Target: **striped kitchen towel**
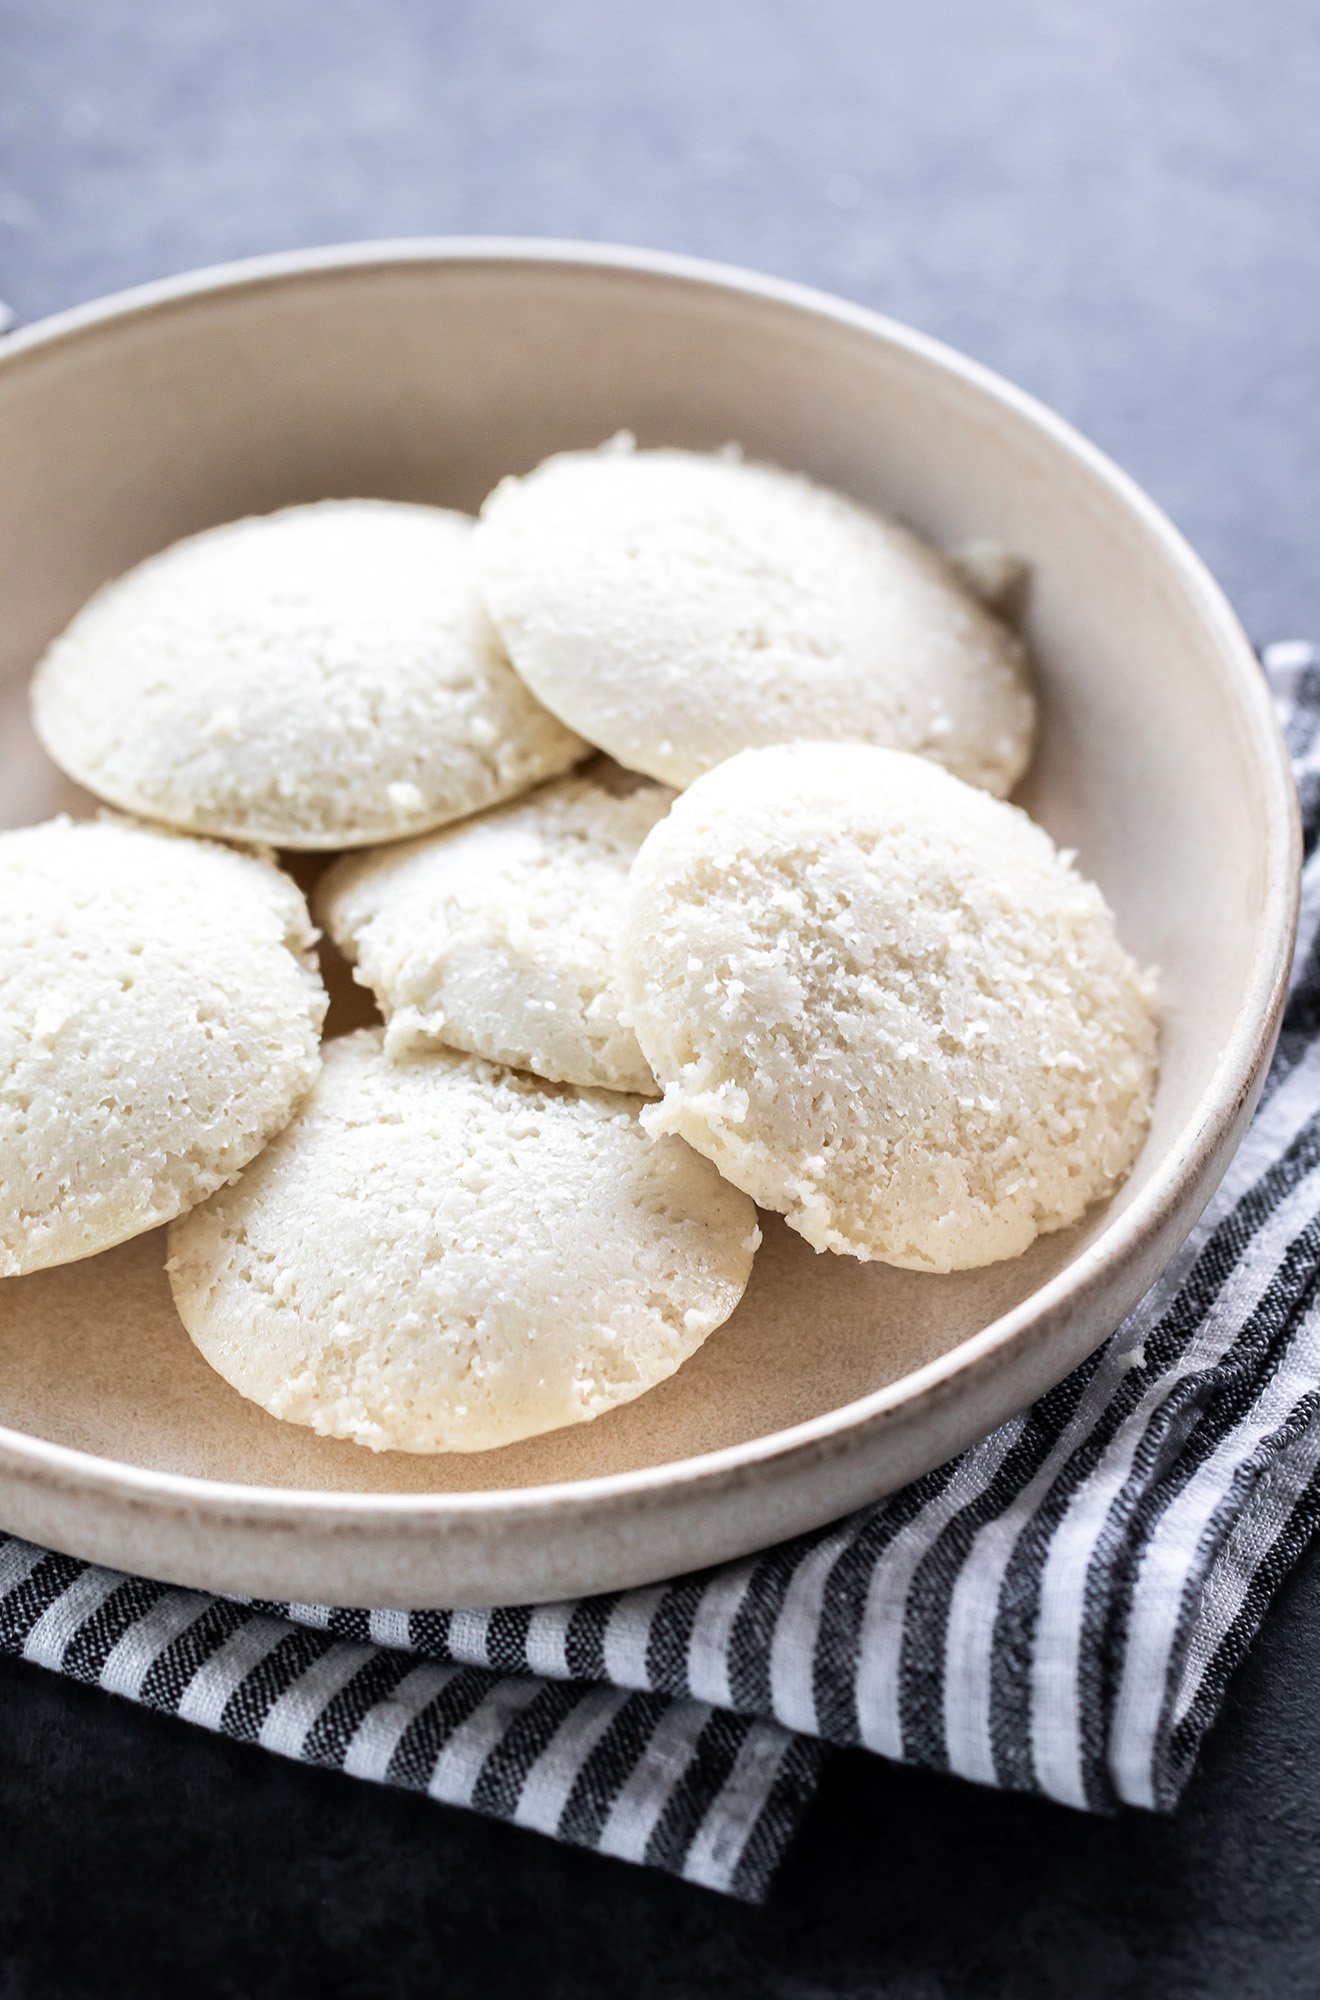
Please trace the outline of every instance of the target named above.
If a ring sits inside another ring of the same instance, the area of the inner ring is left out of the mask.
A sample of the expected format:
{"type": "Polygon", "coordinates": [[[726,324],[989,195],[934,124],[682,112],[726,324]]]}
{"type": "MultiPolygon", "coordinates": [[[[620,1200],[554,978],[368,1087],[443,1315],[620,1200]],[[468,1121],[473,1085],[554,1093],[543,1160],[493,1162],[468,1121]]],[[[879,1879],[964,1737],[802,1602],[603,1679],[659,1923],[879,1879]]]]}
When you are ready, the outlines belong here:
{"type": "Polygon", "coordinates": [[[1320,1513],[1320,926],[1320,658],[1292,643],[1265,655],[1296,767],[1306,828],[1302,932],[1280,1048],[1258,1116],[1201,1224],[1151,1293],[1098,1354],[1038,1403],[960,1457],[849,1520],[733,1565],[645,1590],[545,1607],[410,1613],[242,1603],[136,1580],[0,1537],[0,1648],[194,1722],[299,1759],[413,1789],[747,1898],[761,1898],[809,1800],[826,1746],[844,1744],[1093,1809],[1173,1806],[1236,1663],[1320,1513]]]}

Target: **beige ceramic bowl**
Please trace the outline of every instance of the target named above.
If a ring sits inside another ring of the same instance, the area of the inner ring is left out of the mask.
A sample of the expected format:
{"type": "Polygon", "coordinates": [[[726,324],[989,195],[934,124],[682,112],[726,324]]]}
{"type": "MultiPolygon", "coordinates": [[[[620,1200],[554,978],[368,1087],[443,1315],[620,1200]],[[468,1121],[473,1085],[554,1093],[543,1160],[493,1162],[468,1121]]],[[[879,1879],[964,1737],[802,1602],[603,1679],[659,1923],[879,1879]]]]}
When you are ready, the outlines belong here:
{"type": "Polygon", "coordinates": [[[531,1600],[633,1584],[733,1556],[840,1515],[937,1464],[1040,1394],[1096,1347],[1144,1291],[1212,1193],[1252,1109],[1275,1037],[1293,930],[1298,843],[1290,778],[1257,665],[1221,593],[1167,521],[1115,467],[1045,410],[954,353],[874,315],[789,285],[647,253],[534,243],[459,241],[356,248],[271,259],[147,288],[14,335],[0,358],[0,817],[13,823],[44,816],[70,798],[28,735],[24,682],[40,649],[96,585],[181,535],[235,516],[324,495],[384,495],[475,508],[498,476],[628,427],[645,443],[714,447],[729,440],[894,510],[940,544],[993,534],[1032,564],[1026,628],[1040,666],[1043,740],[1022,800],[1102,883],[1133,951],[1164,969],[1163,1067],[1152,1133],[1131,1180],[1113,1205],[1016,1262],[954,1277],[917,1275],[815,1254],[772,1219],[749,1292],[734,1319],[666,1386],[595,1424],[481,1456],[427,1459],[373,1454],[271,1421],[208,1371],[174,1316],[156,1235],[83,1263],[0,1286],[0,1525],[74,1553],[180,1582],[295,1599],[403,1606],[531,1600]]]}

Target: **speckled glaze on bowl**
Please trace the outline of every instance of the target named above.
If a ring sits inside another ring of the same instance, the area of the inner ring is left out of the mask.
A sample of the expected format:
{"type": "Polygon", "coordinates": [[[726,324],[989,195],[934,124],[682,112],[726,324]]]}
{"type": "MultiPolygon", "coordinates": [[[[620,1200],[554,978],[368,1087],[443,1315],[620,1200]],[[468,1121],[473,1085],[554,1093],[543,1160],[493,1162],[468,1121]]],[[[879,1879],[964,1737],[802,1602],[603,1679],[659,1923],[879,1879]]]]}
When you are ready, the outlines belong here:
{"type": "Polygon", "coordinates": [[[1299,837],[1287,763],[1256,661],[1221,593],[1174,529],[1130,481],[1052,414],[970,362],[878,316],[787,284],[648,252],[480,239],[363,246],[272,258],[159,284],[64,315],[9,338],[0,354],[0,569],[8,580],[0,656],[0,820],[12,824],[87,805],[42,759],[27,730],[25,680],[41,648],[97,584],[182,534],[242,514],[330,494],[385,495],[475,508],[497,476],[628,428],[643,442],[710,448],[729,441],[890,508],[941,545],[992,534],[1032,565],[1024,627],[1040,667],[1042,746],[1020,800],[1080,856],[1112,900],[1130,948],[1163,969],[1162,1077],[1150,1140],[1116,1202],[1012,1263],[942,1279],[818,1256],[772,1218],[748,1296],[733,1319],[663,1388],[594,1424],[473,1458],[380,1457],[271,1421],[209,1372],[174,1317],[156,1234],[82,1264],[0,1284],[0,1526],[73,1553],[181,1583],[302,1600],[395,1606],[532,1601],[635,1584],[737,1555],[833,1518],[938,1464],[1054,1384],[1111,1332],[1186,1234],[1220,1177],[1252,1111],[1276,1037],[1295,922],[1299,837]]]}

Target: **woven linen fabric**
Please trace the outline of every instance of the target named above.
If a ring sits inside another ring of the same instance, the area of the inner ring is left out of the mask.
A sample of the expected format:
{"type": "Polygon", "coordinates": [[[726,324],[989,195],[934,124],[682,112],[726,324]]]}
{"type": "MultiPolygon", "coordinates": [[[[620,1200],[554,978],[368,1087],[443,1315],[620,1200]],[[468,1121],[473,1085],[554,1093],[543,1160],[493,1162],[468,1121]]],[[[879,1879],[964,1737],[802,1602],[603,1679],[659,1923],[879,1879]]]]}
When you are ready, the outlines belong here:
{"type": "Polygon", "coordinates": [[[1306,834],[1301,933],[1282,1037],[1258,1115],[1202,1221],[1148,1296],[1101,1350],[1046,1397],[953,1461],[850,1519],[744,1561],[656,1587],[546,1607],[406,1613],[244,1603],[141,1581],[0,1537],[0,1648],[203,1725],[303,1760],[414,1789],[751,1899],[762,1897],[810,1799],[825,1745],[847,1745],[1091,1809],[1172,1807],[1267,1601],[1320,1516],[1320,658],[1306,645],[1280,644],[1264,655],[1297,774],[1306,834]]]}

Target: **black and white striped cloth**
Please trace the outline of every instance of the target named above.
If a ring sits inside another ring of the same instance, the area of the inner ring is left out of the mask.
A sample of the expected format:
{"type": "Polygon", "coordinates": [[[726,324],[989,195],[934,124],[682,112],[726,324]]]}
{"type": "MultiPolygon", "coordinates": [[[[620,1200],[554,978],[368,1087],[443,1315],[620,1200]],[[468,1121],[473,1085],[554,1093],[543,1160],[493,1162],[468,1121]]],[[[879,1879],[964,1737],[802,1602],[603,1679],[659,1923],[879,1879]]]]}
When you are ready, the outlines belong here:
{"type": "Polygon", "coordinates": [[[1265,655],[1297,771],[1306,826],[1302,932],[1283,1036],[1260,1113],[1202,1223],[1149,1296],[1099,1353],[1043,1400],[954,1461],[851,1519],[746,1561],[654,1588],[540,1608],[406,1613],[238,1603],[129,1578],[0,1537],[0,1648],[246,1742],[437,1797],[750,1899],[762,1896],[810,1797],[826,1744],[851,1744],[993,1785],[1037,1791],[1081,1808],[1171,1807],[1270,1596],[1320,1516],[1320,907],[1320,657],[1292,643],[1265,655]]]}

